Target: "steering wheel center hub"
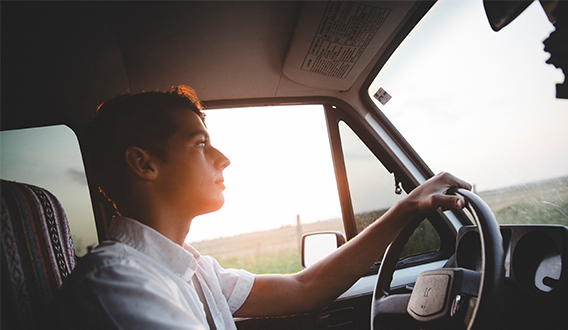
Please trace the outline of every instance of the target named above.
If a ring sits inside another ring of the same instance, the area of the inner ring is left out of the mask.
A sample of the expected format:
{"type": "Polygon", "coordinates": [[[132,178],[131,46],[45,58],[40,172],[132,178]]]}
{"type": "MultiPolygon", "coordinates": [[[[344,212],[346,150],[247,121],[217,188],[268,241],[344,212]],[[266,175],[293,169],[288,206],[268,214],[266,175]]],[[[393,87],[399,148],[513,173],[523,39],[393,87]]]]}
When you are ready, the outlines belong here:
{"type": "Polygon", "coordinates": [[[415,285],[407,307],[408,314],[421,324],[438,324],[450,320],[460,323],[464,313],[458,310],[457,306],[454,302],[458,296],[458,301],[461,305],[469,298],[478,296],[478,290],[481,277],[481,273],[475,271],[459,268],[451,268],[423,272],[418,278],[415,285]]]}
{"type": "Polygon", "coordinates": [[[408,307],[408,312],[416,318],[427,318],[434,317],[442,313],[447,309],[448,291],[448,286],[450,282],[450,276],[445,274],[422,274],[417,281],[410,299],[408,307]]]}

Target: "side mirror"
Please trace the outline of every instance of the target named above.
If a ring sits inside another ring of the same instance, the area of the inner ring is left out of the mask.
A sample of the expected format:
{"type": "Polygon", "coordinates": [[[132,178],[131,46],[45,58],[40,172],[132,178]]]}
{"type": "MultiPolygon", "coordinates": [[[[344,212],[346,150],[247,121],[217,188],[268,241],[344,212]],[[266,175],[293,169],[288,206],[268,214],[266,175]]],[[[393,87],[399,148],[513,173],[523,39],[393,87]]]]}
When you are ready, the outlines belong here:
{"type": "Polygon", "coordinates": [[[313,264],[335,250],[346,242],[345,236],[341,232],[333,231],[327,231],[325,232],[317,232],[305,234],[302,237],[302,243],[301,247],[302,257],[302,266],[305,268],[313,264]]]}

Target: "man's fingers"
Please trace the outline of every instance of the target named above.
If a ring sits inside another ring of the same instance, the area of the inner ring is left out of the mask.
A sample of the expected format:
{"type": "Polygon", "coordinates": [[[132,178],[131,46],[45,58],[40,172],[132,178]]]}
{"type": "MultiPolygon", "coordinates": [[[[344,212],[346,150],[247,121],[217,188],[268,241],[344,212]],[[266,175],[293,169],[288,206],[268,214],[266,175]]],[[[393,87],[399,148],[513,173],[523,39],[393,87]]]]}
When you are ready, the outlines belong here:
{"type": "Polygon", "coordinates": [[[442,172],[435,176],[437,176],[441,177],[440,179],[442,180],[451,186],[451,187],[462,188],[469,190],[470,190],[472,189],[472,185],[468,182],[461,179],[447,172],[442,172]]]}
{"type": "Polygon", "coordinates": [[[463,209],[465,206],[465,202],[464,198],[460,196],[438,195],[434,198],[434,204],[440,207],[444,210],[455,209],[463,209]]]}
{"type": "Polygon", "coordinates": [[[449,189],[454,188],[472,189],[472,185],[465,181],[456,177],[451,174],[446,172],[442,172],[431,178],[417,189],[413,190],[410,195],[414,200],[418,201],[420,213],[427,213],[439,208],[446,210],[451,209],[461,209],[465,207],[465,201],[462,196],[448,195],[446,194],[449,189]]]}
{"type": "Polygon", "coordinates": [[[463,188],[468,190],[472,190],[473,187],[472,186],[470,183],[460,179],[456,177],[455,178],[457,187],[459,188],[463,188]]]}
{"type": "Polygon", "coordinates": [[[455,196],[453,200],[453,208],[458,209],[462,209],[465,205],[465,200],[464,198],[460,196],[455,196]]]}

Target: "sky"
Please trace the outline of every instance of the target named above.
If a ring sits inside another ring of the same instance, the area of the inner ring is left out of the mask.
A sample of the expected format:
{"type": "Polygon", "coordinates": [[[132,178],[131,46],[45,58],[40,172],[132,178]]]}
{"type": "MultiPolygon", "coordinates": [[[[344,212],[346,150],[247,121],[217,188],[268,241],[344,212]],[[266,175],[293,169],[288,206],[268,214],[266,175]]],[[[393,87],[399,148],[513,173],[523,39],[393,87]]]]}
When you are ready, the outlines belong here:
{"type": "MultiPolygon", "coordinates": [[[[480,1],[452,1],[450,8],[432,12],[420,25],[420,29],[408,38],[371,86],[370,94],[382,87],[393,96],[386,106],[379,106],[434,171],[449,171],[475,184],[478,191],[489,190],[521,183],[568,175],[568,100],[555,100],[555,84],[564,81],[562,71],[544,63],[549,55],[543,51],[542,42],[553,29],[536,1],[520,17],[498,33],[493,32],[486,21],[480,1]],[[433,37],[438,33],[446,43],[440,43],[433,37]],[[465,19],[457,13],[467,13],[465,19]]],[[[304,223],[340,217],[340,210],[323,113],[319,105],[293,110],[274,107],[268,110],[248,109],[226,111],[212,110],[207,113],[207,123],[213,142],[232,162],[225,172],[225,205],[220,211],[194,219],[187,241],[195,241],[245,232],[294,225],[298,214],[304,223]]],[[[91,206],[78,147],[74,133],[67,127],[34,129],[23,132],[8,131],[0,134],[1,149],[0,178],[35,184],[49,189],[61,200],[71,221],[73,238],[82,245],[96,244],[91,206]]],[[[360,180],[360,194],[370,196],[375,181],[360,180]]],[[[384,180],[392,191],[394,184],[387,175],[384,180]]]]}

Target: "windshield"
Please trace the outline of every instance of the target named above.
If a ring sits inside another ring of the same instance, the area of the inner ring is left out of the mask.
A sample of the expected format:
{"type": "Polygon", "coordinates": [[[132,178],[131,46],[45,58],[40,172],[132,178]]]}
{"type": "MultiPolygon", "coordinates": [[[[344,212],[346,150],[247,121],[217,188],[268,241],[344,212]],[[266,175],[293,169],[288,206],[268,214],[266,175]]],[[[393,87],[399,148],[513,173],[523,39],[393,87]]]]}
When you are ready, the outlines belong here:
{"type": "Polygon", "coordinates": [[[542,223],[568,225],[568,104],[568,100],[555,99],[555,85],[565,80],[561,70],[545,63],[550,55],[543,50],[543,42],[554,28],[537,0],[516,19],[497,33],[491,29],[485,15],[482,0],[470,1],[439,1],[392,56],[369,88],[369,95],[434,172],[448,171],[474,184],[476,192],[491,206],[499,223],[542,223]]]}

